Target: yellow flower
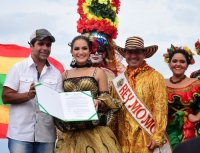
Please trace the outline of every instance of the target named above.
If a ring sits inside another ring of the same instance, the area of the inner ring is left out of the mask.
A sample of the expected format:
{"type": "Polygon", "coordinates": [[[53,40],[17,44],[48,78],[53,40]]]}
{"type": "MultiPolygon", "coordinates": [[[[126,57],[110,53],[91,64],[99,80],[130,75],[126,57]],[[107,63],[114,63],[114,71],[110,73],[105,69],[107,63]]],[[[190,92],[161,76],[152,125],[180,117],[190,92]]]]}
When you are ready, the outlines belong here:
{"type": "Polygon", "coordinates": [[[86,0],[85,3],[87,3],[88,6],[91,5],[92,1],[93,0],[86,0]]]}
{"type": "Polygon", "coordinates": [[[200,55],[200,48],[197,48],[195,49],[198,55],[200,55]]]}
{"type": "Polygon", "coordinates": [[[164,58],[164,61],[167,63],[169,63],[169,58],[164,58]]]}
{"type": "Polygon", "coordinates": [[[183,48],[188,54],[193,56],[194,55],[190,49],[186,46],[183,47],[183,48]]]}
{"type": "Polygon", "coordinates": [[[108,4],[108,1],[112,2],[110,1],[112,0],[99,0],[97,1],[101,4],[108,4]]]}

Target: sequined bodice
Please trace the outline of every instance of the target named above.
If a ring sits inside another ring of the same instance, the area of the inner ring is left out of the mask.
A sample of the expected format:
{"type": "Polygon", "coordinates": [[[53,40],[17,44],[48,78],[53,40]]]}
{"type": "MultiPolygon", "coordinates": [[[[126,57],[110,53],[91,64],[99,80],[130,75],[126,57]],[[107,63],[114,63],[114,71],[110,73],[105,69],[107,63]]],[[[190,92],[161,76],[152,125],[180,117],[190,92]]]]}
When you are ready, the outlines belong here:
{"type": "Polygon", "coordinates": [[[96,98],[98,94],[99,90],[98,92],[98,83],[94,77],[88,76],[84,76],[82,77],[68,78],[64,80],[63,85],[64,91],[67,92],[84,91],[91,91],[92,94],[94,98],[96,98]]]}

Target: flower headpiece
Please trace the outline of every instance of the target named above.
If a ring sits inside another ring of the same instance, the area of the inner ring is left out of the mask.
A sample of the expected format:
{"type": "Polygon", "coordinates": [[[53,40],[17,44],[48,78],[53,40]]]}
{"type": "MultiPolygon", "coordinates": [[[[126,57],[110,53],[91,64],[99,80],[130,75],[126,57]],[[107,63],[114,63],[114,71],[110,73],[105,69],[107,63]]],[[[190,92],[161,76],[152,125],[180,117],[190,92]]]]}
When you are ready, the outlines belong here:
{"type": "Polygon", "coordinates": [[[171,47],[167,49],[167,53],[163,54],[164,58],[164,61],[167,63],[169,63],[169,57],[172,52],[177,50],[181,50],[180,49],[185,51],[185,53],[186,51],[189,56],[190,64],[194,64],[195,62],[193,57],[194,55],[190,49],[186,46],[182,47],[176,47],[172,45],[171,46],[171,47]]]}
{"type": "Polygon", "coordinates": [[[114,40],[117,36],[118,32],[117,28],[118,26],[118,19],[117,15],[119,10],[120,4],[120,0],[78,0],[78,10],[77,10],[80,16],[79,20],[77,22],[77,32],[78,32],[88,37],[92,43],[92,47],[91,52],[94,53],[103,51],[107,51],[106,56],[104,60],[104,64],[109,68],[113,70],[114,68],[117,72],[118,63],[122,61],[118,61],[120,55],[115,55],[117,54],[114,48],[112,47],[114,43],[113,38],[114,40]]]}
{"type": "Polygon", "coordinates": [[[195,44],[195,49],[198,55],[200,55],[200,44],[199,39],[195,44]]]}
{"type": "Polygon", "coordinates": [[[102,33],[109,36],[110,38],[114,39],[116,38],[118,33],[117,31],[118,23],[118,19],[117,15],[119,10],[120,2],[119,0],[78,0],[78,13],[80,14],[80,18],[77,22],[77,30],[79,33],[83,33],[88,32],[95,31],[99,33],[102,33]]]}

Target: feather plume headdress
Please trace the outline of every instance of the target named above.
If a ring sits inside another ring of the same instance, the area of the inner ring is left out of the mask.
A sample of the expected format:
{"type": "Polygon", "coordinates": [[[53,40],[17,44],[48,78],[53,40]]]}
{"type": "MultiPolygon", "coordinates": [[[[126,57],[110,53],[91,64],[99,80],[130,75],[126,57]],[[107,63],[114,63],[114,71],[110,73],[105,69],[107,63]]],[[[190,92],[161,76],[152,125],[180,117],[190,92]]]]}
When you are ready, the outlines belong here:
{"type": "Polygon", "coordinates": [[[116,38],[118,33],[117,29],[118,25],[118,19],[117,15],[119,10],[120,2],[119,0],[78,0],[78,12],[80,15],[80,17],[78,21],[77,22],[77,31],[80,33],[90,32],[94,31],[100,33],[102,33],[108,36],[113,39],[115,39],[116,38]]]}

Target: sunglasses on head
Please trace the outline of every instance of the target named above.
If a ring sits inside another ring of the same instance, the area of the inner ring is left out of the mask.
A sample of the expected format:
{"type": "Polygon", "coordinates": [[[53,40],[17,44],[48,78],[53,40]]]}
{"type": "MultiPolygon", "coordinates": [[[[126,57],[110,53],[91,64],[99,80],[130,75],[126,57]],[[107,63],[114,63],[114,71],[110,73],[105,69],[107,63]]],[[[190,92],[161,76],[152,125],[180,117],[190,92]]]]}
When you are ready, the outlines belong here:
{"type": "Polygon", "coordinates": [[[96,54],[101,55],[106,51],[103,47],[100,47],[96,48],[92,48],[92,50],[91,54],[96,54]]]}

